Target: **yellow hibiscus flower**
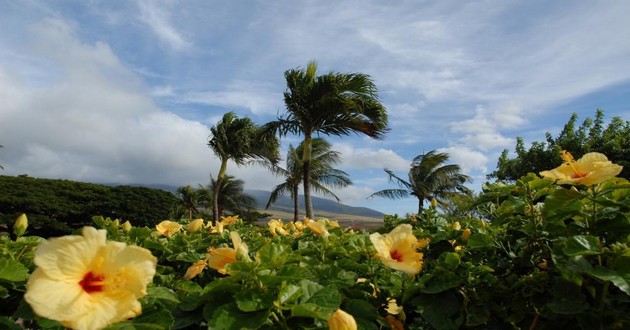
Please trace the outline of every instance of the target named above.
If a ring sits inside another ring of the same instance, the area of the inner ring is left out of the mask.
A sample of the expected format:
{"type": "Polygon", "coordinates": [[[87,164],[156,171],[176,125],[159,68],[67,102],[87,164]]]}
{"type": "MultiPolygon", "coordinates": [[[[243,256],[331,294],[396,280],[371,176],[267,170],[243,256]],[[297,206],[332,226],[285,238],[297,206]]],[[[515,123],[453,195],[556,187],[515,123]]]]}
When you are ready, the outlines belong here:
{"type": "Polygon", "coordinates": [[[175,233],[181,230],[182,227],[179,223],[167,220],[160,222],[157,226],[156,224],[156,229],[159,234],[165,236],[169,238],[175,233]]]}
{"type": "Polygon", "coordinates": [[[35,253],[34,262],[37,267],[29,279],[24,297],[36,314],[46,318],[59,321],[65,326],[75,329],[100,329],[112,324],[141,314],[141,306],[138,299],[146,295],[146,287],[152,281],[158,260],[146,249],[135,246],[129,246],[120,242],[106,241],[106,231],[85,226],[82,236],[73,235],[48,239],[39,245],[35,253]]]}
{"type": "Polygon", "coordinates": [[[283,227],[281,220],[273,219],[268,222],[268,224],[269,230],[272,236],[275,237],[279,235],[285,236],[289,234],[283,227]]]}
{"type": "Polygon", "coordinates": [[[338,308],[329,318],[327,322],[330,330],[357,330],[357,323],[352,315],[338,308]]]}
{"type": "Polygon", "coordinates": [[[197,232],[199,230],[203,227],[204,227],[204,220],[200,218],[192,221],[188,224],[188,231],[191,233],[197,232]]]}
{"type": "Polygon", "coordinates": [[[623,167],[615,164],[608,160],[606,156],[600,153],[595,152],[587,153],[578,160],[576,162],[570,152],[562,151],[562,158],[565,162],[555,169],[540,172],[540,176],[556,180],[558,184],[583,185],[592,185],[600,183],[618,175],[622,171],[623,167]]]}
{"type": "Polygon", "coordinates": [[[221,224],[224,226],[228,226],[234,223],[238,222],[239,218],[238,215],[235,215],[231,216],[222,216],[221,219],[221,224]]]}
{"type": "Polygon", "coordinates": [[[305,217],[304,219],[304,223],[309,229],[315,233],[320,236],[325,237],[329,236],[329,232],[327,230],[325,222],[321,221],[322,220],[315,221],[311,219],[305,217]]]}
{"type": "Polygon", "coordinates": [[[223,275],[228,274],[226,267],[229,263],[235,262],[238,258],[249,259],[248,252],[248,248],[246,244],[242,242],[238,232],[232,231],[230,234],[234,248],[225,247],[219,248],[213,248],[209,250],[209,254],[207,258],[207,263],[209,267],[216,270],[223,275]]]}
{"type": "Polygon", "coordinates": [[[185,279],[189,280],[197,276],[198,275],[205,269],[206,265],[206,260],[199,260],[189,267],[186,272],[184,276],[185,279]]]}
{"type": "Polygon", "coordinates": [[[377,252],[376,258],[380,259],[383,264],[390,268],[404,272],[413,275],[419,273],[422,267],[422,262],[423,254],[418,252],[417,249],[427,247],[429,239],[419,240],[413,235],[411,225],[407,224],[403,224],[398,226],[389,233],[384,235],[377,233],[370,234],[370,239],[377,252]]]}

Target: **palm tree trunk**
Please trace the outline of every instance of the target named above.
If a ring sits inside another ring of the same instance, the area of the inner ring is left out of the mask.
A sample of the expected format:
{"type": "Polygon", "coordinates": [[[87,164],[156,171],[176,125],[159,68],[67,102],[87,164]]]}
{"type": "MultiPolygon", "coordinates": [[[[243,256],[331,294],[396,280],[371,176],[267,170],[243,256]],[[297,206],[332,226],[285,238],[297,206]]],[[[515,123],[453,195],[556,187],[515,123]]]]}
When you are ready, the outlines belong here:
{"type": "Polygon", "coordinates": [[[424,198],[418,198],[418,214],[422,213],[424,201],[424,198]]]}
{"type": "Polygon", "coordinates": [[[222,182],[224,178],[226,170],[227,164],[227,159],[222,159],[221,166],[217,178],[213,195],[213,218],[215,222],[219,221],[220,217],[219,202],[219,198],[222,182]]]}
{"type": "Polygon", "coordinates": [[[293,221],[294,223],[298,221],[299,201],[298,197],[299,197],[298,193],[299,187],[298,185],[294,185],[292,188],[292,198],[294,205],[294,216],[293,221]]]}
{"type": "Polygon", "coordinates": [[[304,190],[305,210],[306,216],[311,219],[313,219],[313,210],[311,197],[310,190],[310,166],[312,147],[312,139],[310,135],[306,135],[303,144],[303,182],[304,190]]]}

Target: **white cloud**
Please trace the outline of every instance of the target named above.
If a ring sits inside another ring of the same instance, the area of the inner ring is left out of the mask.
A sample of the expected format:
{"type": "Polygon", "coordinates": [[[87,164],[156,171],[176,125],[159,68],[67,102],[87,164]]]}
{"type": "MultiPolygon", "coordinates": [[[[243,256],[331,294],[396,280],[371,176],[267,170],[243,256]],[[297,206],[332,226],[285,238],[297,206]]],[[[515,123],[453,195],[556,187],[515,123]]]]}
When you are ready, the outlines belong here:
{"type": "Polygon", "coordinates": [[[225,107],[228,108],[243,108],[248,110],[255,114],[263,114],[274,115],[279,112],[284,112],[283,96],[281,92],[276,92],[271,90],[272,88],[268,84],[242,81],[235,81],[226,86],[225,90],[219,91],[190,92],[180,97],[179,102],[184,103],[193,103],[225,107]]]}
{"type": "Polygon", "coordinates": [[[487,168],[488,158],[482,153],[465,146],[449,146],[451,147],[437,149],[438,152],[444,152],[449,154],[449,163],[458,164],[463,171],[461,172],[469,175],[476,171],[483,173],[487,173],[487,168]]]}
{"type": "Polygon", "coordinates": [[[158,37],[159,38],[175,51],[183,51],[189,49],[192,45],[192,43],[185,39],[170,22],[169,12],[163,8],[159,7],[159,5],[156,1],[138,0],[137,3],[140,10],[140,15],[139,20],[147,24],[158,37]]]}
{"type": "Polygon", "coordinates": [[[334,143],[334,144],[332,149],[341,153],[343,164],[343,166],[353,169],[387,168],[394,170],[408,170],[411,161],[406,160],[390,149],[378,149],[358,148],[355,146],[345,143],[334,143]]]}
{"type": "Polygon", "coordinates": [[[32,57],[55,69],[55,80],[45,86],[32,86],[20,79],[20,68],[13,67],[12,63],[0,62],[0,72],[14,72],[6,75],[0,73],[0,89],[3,99],[0,109],[0,139],[5,146],[3,154],[5,173],[14,175],[23,173],[37,177],[64,178],[96,182],[161,183],[171,184],[205,182],[210,170],[218,167],[205,143],[209,129],[199,123],[185,120],[171,113],[158,109],[144,93],[145,89],[136,77],[123,66],[107,45],[102,43],[86,44],[79,42],[70,26],[59,20],[46,20],[33,29],[37,53],[32,57]]]}

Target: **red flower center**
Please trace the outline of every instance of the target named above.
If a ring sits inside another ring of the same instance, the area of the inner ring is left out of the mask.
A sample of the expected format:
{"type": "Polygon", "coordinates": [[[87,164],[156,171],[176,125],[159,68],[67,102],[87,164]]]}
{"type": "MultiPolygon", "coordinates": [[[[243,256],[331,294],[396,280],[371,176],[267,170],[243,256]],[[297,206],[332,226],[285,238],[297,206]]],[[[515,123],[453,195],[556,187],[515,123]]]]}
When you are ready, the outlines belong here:
{"type": "Polygon", "coordinates": [[[391,258],[397,261],[401,262],[403,257],[403,256],[399,251],[395,250],[391,250],[390,254],[391,258]]]}
{"type": "Polygon", "coordinates": [[[88,272],[79,283],[83,290],[89,294],[102,291],[104,286],[104,275],[95,275],[91,272],[88,272]]]}

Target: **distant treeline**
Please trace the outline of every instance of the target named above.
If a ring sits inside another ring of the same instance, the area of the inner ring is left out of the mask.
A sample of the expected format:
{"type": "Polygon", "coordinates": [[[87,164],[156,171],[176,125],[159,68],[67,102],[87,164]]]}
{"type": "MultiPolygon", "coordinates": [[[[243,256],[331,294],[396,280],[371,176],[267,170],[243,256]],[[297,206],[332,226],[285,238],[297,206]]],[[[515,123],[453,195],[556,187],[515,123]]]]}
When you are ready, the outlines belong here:
{"type": "Polygon", "coordinates": [[[92,224],[92,217],[98,215],[124,221],[128,220],[135,226],[153,226],[160,221],[168,218],[169,214],[177,200],[174,194],[166,191],[144,187],[122,186],[110,186],[55,179],[43,179],[24,176],[0,176],[0,231],[7,231],[1,227],[10,229],[18,216],[23,213],[27,213],[29,224],[29,234],[45,237],[67,234],[80,227],[92,224]]]}

